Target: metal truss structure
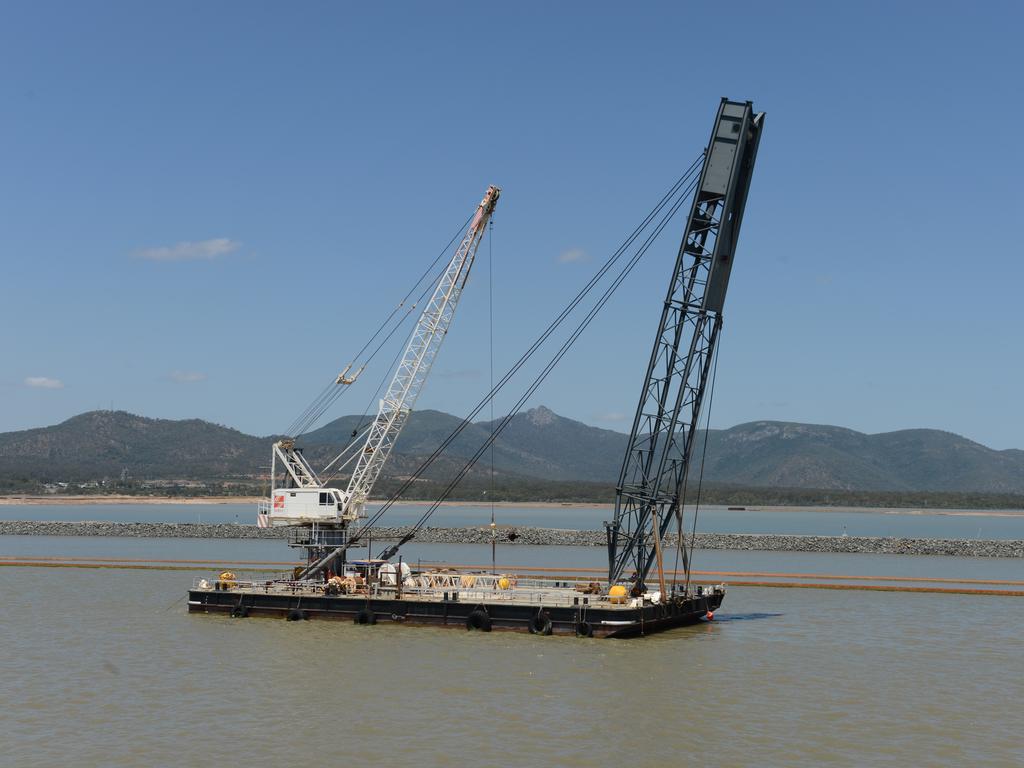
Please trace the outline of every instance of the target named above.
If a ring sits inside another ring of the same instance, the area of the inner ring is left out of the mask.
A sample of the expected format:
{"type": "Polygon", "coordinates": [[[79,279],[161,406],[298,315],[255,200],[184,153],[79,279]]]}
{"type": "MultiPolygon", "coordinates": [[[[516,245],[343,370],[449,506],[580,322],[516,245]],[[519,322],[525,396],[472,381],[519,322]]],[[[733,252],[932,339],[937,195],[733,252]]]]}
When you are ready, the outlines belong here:
{"type": "Polygon", "coordinates": [[[303,455],[300,449],[296,448],[294,440],[289,438],[276,442],[273,446],[271,472],[271,478],[276,478],[278,473],[277,466],[279,461],[290,479],[291,487],[302,488],[320,487],[321,482],[315,471],[303,455]]]}
{"type": "Polygon", "coordinates": [[[662,543],[673,521],[681,522],[683,500],[702,404],[722,323],[722,312],[735,250],[764,120],[764,113],[754,113],[751,103],[721,100],[667,294],[617,487],[614,521],[607,523],[610,585],[622,582],[629,570],[633,572],[631,592],[643,594],[650,569],[657,562],[663,592],[662,543]]]}
{"type": "Polygon", "coordinates": [[[377,415],[369,430],[347,488],[347,501],[341,517],[354,519],[362,514],[362,509],[418,397],[440,347],[447,333],[481,241],[500,194],[500,188],[489,186],[462,241],[437,285],[414,330],[386,394],[381,401],[377,415]]]}

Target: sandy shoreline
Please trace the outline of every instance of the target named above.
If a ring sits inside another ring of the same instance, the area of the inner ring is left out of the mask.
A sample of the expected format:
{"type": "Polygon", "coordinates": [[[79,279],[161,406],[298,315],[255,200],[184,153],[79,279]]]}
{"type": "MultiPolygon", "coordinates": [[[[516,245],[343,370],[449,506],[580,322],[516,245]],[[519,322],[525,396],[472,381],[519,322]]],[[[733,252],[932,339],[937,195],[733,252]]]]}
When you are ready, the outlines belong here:
{"type": "MultiPolygon", "coordinates": [[[[22,505],[37,506],[138,504],[143,505],[214,505],[239,504],[254,505],[264,497],[169,497],[116,495],[102,496],[63,496],[47,495],[43,496],[0,496],[0,506],[22,505]]],[[[789,512],[854,513],[873,513],[897,515],[926,515],[984,517],[1024,517],[1024,510],[1004,509],[982,509],[908,508],[883,507],[764,505],[747,505],[728,508],[752,512],[779,513],[789,512]]],[[[495,508],[566,509],[610,509],[615,505],[608,503],[547,502],[494,502],[495,508]]],[[[450,507],[480,507],[489,506],[488,502],[452,501],[444,504],[450,507]]],[[[424,505],[431,502],[424,500],[396,501],[396,506],[424,505]]],[[[725,509],[727,505],[708,505],[708,509],[725,509]]],[[[371,500],[371,504],[383,503],[385,499],[371,500]]]]}

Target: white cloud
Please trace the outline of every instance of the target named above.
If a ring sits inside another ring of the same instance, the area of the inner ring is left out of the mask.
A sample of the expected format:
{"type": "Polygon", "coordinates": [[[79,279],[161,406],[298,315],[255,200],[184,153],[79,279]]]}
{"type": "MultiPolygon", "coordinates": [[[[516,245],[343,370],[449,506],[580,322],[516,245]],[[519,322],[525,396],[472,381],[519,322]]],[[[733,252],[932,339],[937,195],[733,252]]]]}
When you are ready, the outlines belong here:
{"type": "Polygon", "coordinates": [[[154,261],[212,260],[230,253],[238,249],[242,243],[226,238],[214,238],[201,241],[184,241],[171,246],[156,247],[137,250],[133,255],[137,258],[154,261]]]}
{"type": "Polygon", "coordinates": [[[24,384],[31,388],[54,389],[62,389],[64,386],[63,382],[58,379],[40,376],[32,376],[24,378],[24,384]]]}
{"type": "Polygon", "coordinates": [[[588,255],[582,248],[573,248],[565,251],[559,255],[558,260],[561,263],[571,263],[584,262],[590,259],[588,255]]]}
{"type": "Polygon", "coordinates": [[[201,372],[185,371],[180,371],[176,370],[168,374],[168,379],[177,383],[195,383],[203,381],[207,379],[207,375],[201,372]]]}

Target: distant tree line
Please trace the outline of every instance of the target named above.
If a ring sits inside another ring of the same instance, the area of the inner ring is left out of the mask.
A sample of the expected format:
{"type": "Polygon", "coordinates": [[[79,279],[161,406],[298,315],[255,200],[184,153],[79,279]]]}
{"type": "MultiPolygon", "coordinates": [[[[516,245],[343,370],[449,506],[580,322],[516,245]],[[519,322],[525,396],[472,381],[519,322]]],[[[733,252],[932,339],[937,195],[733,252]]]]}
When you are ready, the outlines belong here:
{"type": "MultiPolygon", "coordinates": [[[[1003,509],[1024,510],[1024,495],[1000,493],[911,491],[871,491],[758,487],[704,484],[699,499],[702,504],[733,506],[763,506],[876,507],[942,509],[1003,509]]],[[[108,481],[85,486],[75,483],[59,488],[28,477],[0,477],[0,495],[28,494],[37,495],[105,495],[114,494],[179,498],[264,496],[270,492],[266,484],[248,479],[224,479],[204,481],[108,481]]],[[[459,483],[448,497],[451,501],[486,503],[493,499],[497,502],[568,503],[609,503],[614,501],[615,491],[613,484],[578,481],[550,481],[519,478],[496,478],[493,487],[487,479],[476,476],[459,483]]],[[[436,480],[417,480],[402,498],[411,501],[434,501],[443,492],[447,484],[436,480]]],[[[378,483],[374,495],[378,499],[389,499],[402,485],[401,479],[384,477],[378,483]]],[[[691,505],[698,501],[697,487],[688,487],[685,502],[691,505]]]]}

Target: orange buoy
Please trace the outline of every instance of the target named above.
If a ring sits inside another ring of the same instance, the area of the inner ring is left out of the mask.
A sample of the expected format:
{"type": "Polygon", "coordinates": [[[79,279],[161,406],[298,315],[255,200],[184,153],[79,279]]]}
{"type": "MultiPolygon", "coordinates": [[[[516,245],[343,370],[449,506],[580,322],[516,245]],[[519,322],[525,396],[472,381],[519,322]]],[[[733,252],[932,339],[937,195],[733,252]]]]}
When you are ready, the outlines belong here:
{"type": "Polygon", "coordinates": [[[627,590],[624,585],[612,585],[608,592],[610,602],[614,604],[622,604],[626,602],[627,590]]]}
{"type": "Polygon", "coordinates": [[[706,614],[705,618],[709,621],[713,620],[714,616],[713,612],[709,610],[709,611],[706,612],[706,614]]]}

